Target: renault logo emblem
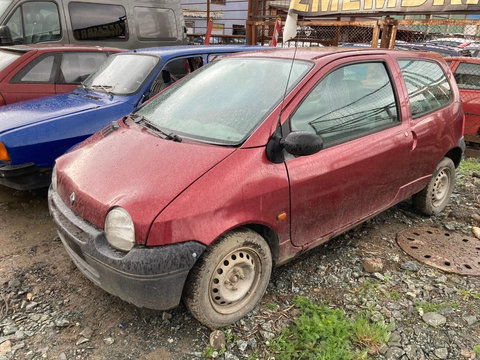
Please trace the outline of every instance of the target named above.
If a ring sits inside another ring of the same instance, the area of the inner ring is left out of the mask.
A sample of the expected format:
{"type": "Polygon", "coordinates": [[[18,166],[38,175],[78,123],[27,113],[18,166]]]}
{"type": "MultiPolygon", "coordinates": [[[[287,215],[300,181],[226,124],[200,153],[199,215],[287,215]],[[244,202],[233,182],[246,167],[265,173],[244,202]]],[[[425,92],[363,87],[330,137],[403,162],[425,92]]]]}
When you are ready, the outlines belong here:
{"type": "Polygon", "coordinates": [[[75,192],[72,192],[70,196],[70,204],[73,205],[76,199],[76,195],[75,192]]]}

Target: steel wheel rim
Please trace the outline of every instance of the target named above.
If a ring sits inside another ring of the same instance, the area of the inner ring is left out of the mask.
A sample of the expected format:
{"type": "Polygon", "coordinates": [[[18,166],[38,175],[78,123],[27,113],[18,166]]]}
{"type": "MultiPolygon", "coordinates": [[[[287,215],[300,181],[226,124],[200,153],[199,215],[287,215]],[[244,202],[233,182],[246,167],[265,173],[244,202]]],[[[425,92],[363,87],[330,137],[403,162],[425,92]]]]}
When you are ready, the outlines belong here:
{"type": "Polygon", "coordinates": [[[247,304],[258,289],[260,278],[262,271],[262,264],[258,253],[253,249],[249,247],[245,247],[235,250],[226,255],[216,266],[209,283],[209,296],[211,304],[216,311],[222,314],[230,314],[239,311],[247,304]]]}
{"type": "Polygon", "coordinates": [[[432,197],[432,205],[436,206],[440,205],[445,199],[448,195],[451,180],[450,177],[450,172],[446,169],[442,169],[437,175],[433,186],[432,197]]]}

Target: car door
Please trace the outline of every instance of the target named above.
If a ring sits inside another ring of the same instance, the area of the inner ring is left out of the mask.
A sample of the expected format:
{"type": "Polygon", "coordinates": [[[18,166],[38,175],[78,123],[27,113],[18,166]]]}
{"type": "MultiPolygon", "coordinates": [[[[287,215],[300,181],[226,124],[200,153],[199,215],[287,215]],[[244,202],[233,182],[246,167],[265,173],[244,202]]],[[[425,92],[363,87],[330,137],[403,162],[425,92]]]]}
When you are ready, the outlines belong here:
{"type": "Polygon", "coordinates": [[[93,72],[98,69],[101,64],[107,59],[107,53],[98,51],[96,52],[88,52],[68,51],[60,54],[60,59],[59,70],[55,82],[55,93],[59,94],[73,90],[93,72]]]}
{"type": "Polygon", "coordinates": [[[464,131],[465,135],[475,136],[480,135],[480,62],[473,60],[471,62],[468,60],[463,60],[452,63],[452,69],[456,81],[459,88],[465,116],[465,127],[464,131]]]}
{"type": "Polygon", "coordinates": [[[56,74],[58,59],[56,53],[47,53],[39,56],[34,59],[28,64],[10,77],[3,93],[5,97],[7,104],[10,103],[27,100],[43,96],[51,95],[55,94],[55,88],[54,81],[56,74]]]}
{"type": "Polygon", "coordinates": [[[317,133],[324,140],[324,149],[314,155],[289,158],[285,161],[289,177],[291,197],[291,240],[296,245],[305,245],[330,236],[389,206],[395,199],[400,188],[409,181],[408,169],[411,140],[408,134],[408,121],[402,121],[394,85],[391,80],[389,60],[370,56],[353,61],[348,58],[332,63],[323,71],[321,76],[289,119],[290,129],[294,131],[302,130],[317,133]]]}

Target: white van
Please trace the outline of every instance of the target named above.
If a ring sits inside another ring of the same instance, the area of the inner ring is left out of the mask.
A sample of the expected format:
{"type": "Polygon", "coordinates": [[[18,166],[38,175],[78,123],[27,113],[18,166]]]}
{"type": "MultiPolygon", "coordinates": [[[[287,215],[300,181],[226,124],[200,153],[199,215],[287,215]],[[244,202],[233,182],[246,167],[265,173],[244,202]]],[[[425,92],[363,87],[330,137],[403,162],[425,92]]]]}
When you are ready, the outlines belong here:
{"type": "Polygon", "coordinates": [[[184,20],[180,0],[85,0],[0,0],[0,45],[44,43],[42,42],[107,46],[132,49],[144,47],[185,44],[184,20]]]}

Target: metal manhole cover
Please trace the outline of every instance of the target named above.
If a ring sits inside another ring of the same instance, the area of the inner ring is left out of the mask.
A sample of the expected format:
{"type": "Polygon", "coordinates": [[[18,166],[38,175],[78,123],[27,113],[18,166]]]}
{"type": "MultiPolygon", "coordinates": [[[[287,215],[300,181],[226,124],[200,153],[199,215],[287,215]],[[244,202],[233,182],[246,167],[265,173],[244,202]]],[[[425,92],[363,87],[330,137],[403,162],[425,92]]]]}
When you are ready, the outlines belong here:
{"type": "Polygon", "coordinates": [[[457,233],[435,228],[409,228],[397,234],[397,244],[408,254],[419,261],[448,272],[456,273],[464,275],[473,275],[480,276],[480,240],[472,237],[457,233]]]}

